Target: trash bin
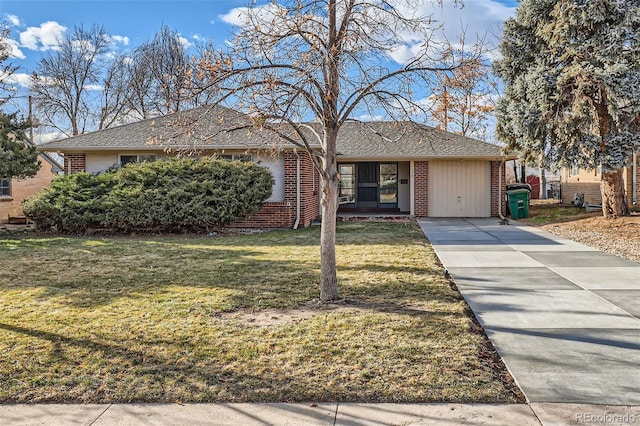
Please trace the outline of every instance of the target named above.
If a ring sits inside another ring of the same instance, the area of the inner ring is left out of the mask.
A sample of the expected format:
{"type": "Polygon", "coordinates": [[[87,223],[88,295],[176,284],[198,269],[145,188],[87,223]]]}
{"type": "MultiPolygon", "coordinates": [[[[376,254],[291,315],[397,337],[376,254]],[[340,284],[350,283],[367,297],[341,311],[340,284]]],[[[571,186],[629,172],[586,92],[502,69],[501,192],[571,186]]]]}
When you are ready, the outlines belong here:
{"type": "Polygon", "coordinates": [[[527,218],[529,214],[529,204],[530,190],[524,188],[520,189],[515,189],[507,190],[507,193],[509,205],[509,210],[512,218],[515,219],[527,218]]]}
{"type": "Polygon", "coordinates": [[[508,184],[506,185],[506,189],[507,191],[519,189],[527,189],[530,193],[531,189],[531,185],[530,185],[526,183],[511,183],[513,184],[508,184]]]}

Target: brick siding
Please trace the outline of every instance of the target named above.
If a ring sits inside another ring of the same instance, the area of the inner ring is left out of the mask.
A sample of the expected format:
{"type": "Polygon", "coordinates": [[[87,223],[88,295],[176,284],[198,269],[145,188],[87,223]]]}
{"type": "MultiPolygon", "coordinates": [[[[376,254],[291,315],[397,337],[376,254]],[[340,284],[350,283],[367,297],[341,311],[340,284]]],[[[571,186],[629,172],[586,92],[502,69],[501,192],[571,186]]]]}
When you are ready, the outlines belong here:
{"type": "Polygon", "coordinates": [[[562,204],[573,204],[575,193],[584,193],[584,201],[590,204],[600,204],[601,202],[600,182],[563,182],[561,187],[562,195],[562,204]]]}
{"type": "Polygon", "coordinates": [[[15,179],[11,179],[11,197],[0,198],[0,223],[7,223],[9,215],[14,216],[20,216],[24,215],[21,205],[24,200],[39,192],[44,188],[49,187],[55,175],[51,170],[51,165],[42,159],[42,165],[35,177],[21,180],[15,179]]]}
{"type": "Polygon", "coordinates": [[[287,228],[293,225],[291,219],[295,214],[295,206],[287,205],[287,202],[266,202],[258,213],[247,216],[244,220],[233,223],[231,226],[241,228],[287,228]]]}
{"type": "Polygon", "coordinates": [[[71,174],[86,171],[86,157],[84,153],[76,153],[72,154],[67,152],[64,156],[64,170],[65,174],[71,174]]]}
{"type": "Polygon", "coordinates": [[[290,228],[295,224],[296,216],[297,192],[297,160],[299,155],[300,161],[300,218],[299,227],[308,227],[319,215],[319,176],[313,165],[311,158],[307,152],[294,152],[290,151],[284,153],[284,182],[285,202],[267,202],[257,214],[247,216],[243,221],[235,222],[232,226],[247,228],[290,228]]]}
{"type": "Polygon", "coordinates": [[[491,217],[499,216],[499,211],[501,211],[504,216],[506,213],[506,205],[505,201],[506,195],[506,190],[505,167],[502,168],[502,187],[500,190],[500,161],[493,161],[490,163],[491,183],[491,217]]]}
{"type": "MultiPolygon", "coordinates": [[[[601,175],[596,175],[591,171],[586,171],[580,170],[580,177],[570,176],[568,169],[563,169],[562,173],[561,192],[561,202],[564,204],[572,204],[576,193],[583,193],[585,202],[589,204],[601,204],[602,199],[600,183],[601,179],[601,175]]],[[[628,204],[630,208],[634,208],[633,201],[633,166],[625,167],[623,172],[624,186],[628,204]]],[[[640,167],[636,167],[638,188],[636,188],[637,194],[637,198],[640,198],[640,167]]],[[[637,160],[640,164],[640,159],[637,160]]]]}
{"type": "Polygon", "coordinates": [[[428,217],[428,212],[429,197],[428,190],[428,161],[414,161],[414,213],[415,217],[428,217]]]}

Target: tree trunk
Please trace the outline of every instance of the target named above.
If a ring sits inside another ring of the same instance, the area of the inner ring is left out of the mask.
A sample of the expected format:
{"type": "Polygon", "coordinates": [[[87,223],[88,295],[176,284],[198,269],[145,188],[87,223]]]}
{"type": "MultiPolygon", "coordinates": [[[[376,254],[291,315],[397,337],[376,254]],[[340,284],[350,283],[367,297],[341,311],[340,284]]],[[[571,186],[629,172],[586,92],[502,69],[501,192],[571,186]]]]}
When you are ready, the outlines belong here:
{"type": "Polygon", "coordinates": [[[326,131],[325,137],[326,155],[323,164],[324,169],[322,175],[323,179],[322,194],[321,255],[320,296],[320,301],[330,301],[339,299],[335,248],[336,242],[336,221],[338,201],[338,197],[339,179],[335,154],[337,131],[326,131]]]}
{"type": "Polygon", "coordinates": [[[542,199],[547,199],[547,195],[546,186],[547,186],[545,169],[542,166],[540,169],[540,179],[539,198],[542,199]]]}
{"type": "Polygon", "coordinates": [[[629,216],[630,213],[626,197],[622,169],[618,169],[613,171],[602,171],[601,190],[603,216],[606,218],[613,218],[625,216],[629,216]]]}

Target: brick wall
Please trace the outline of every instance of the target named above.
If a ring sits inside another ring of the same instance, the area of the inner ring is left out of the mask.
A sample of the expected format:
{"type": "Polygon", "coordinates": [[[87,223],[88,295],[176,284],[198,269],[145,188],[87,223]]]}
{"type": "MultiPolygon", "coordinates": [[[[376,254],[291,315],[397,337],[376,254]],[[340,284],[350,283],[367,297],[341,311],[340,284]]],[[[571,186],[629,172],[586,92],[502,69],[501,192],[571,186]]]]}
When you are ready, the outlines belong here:
{"type": "Polygon", "coordinates": [[[502,184],[502,188],[500,190],[500,161],[490,161],[491,185],[491,217],[499,216],[499,212],[500,210],[504,216],[506,213],[506,206],[505,202],[506,190],[506,185],[505,166],[502,167],[502,176],[501,180],[502,184]]]}
{"type": "Polygon", "coordinates": [[[84,153],[66,153],[64,156],[64,170],[65,174],[71,174],[79,172],[86,172],[86,157],[84,153]]]}
{"type": "Polygon", "coordinates": [[[238,227],[273,228],[284,228],[293,227],[296,219],[297,191],[297,161],[299,155],[300,163],[300,218],[299,227],[308,227],[319,215],[319,176],[313,165],[311,158],[307,152],[301,152],[295,153],[291,151],[284,153],[284,184],[285,198],[284,202],[267,202],[257,214],[248,216],[245,220],[234,223],[233,226],[238,227]]]}
{"type": "Polygon", "coordinates": [[[289,205],[285,202],[266,202],[259,212],[248,216],[242,221],[234,222],[232,226],[240,228],[287,228],[292,226],[293,224],[291,217],[295,215],[295,208],[289,205]]]}
{"type": "Polygon", "coordinates": [[[573,204],[575,193],[583,193],[585,202],[592,204],[600,204],[601,202],[600,182],[562,182],[561,192],[562,190],[562,204],[573,204]]]}
{"type": "MultiPolygon", "coordinates": [[[[633,167],[631,164],[630,166],[626,168],[624,172],[625,186],[625,192],[626,190],[628,204],[631,209],[637,208],[639,206],[633,204],[633,167]]],[[[637,160],[636,173],[636,198],[637,202],[640,202],[640,153],[635,160],[637,160]]]]}
{"type": "MultiPolygon", "coordinates": [[[[601,176],[592,171],[586,171],[581,169],[579,176],[570,176],[569,169],[562,169],[561,188],[561,200],[563,204],[573,204],[575,193],[583,193],[585,201],[590,204],[599,204],[602,202],[600,186],[601,176]]],[[[635,207],[633,204],[633,167],[631,165],[623,170],[624,187],[628,203],[631,208],[635,207]]],[[[640,199],[640,168],[636,166],[637,180],[639,184],[637,189],[637,198],[640,199]]],[[[640,166],[640,158],[637,158],[638,164],[640,166]]]]}
{"type": "Polygon", "coordinates": [[[50,186],[51,182],[55,176],[51,171],[51,165],[43,160],[42,166],[35,177],[21,180],[15,179],[11,179],[11,196],[0,198],[0,223],[4,223],[8,222],[8,216],[20,216],[24,215],[21,205],[24,200],[39,192],[44,188],[50,186]]]}
{"type": "Polygon", "coordinates": [[[428,161],[414,161],[414,215],[417,217],[428,217],[428,204],[429,200],[428,195],[428,161]]]}

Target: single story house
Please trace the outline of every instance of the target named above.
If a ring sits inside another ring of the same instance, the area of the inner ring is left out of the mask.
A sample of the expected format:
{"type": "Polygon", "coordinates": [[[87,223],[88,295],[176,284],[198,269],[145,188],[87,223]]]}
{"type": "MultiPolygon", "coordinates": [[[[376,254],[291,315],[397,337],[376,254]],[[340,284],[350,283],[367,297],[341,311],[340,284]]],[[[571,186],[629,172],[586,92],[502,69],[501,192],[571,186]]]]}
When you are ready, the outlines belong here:
{"type": "MultiPolygon", "coordinates": [[[[577,167],[561,169],[561,191],[563,204],[572,204],[577,193],[584,194],[584,202],[588,204],[602,204],[602,199],[600,186],[602,175],[601,167],[594,170],[588,170],[577,167]]],[[[631,158],[631,165],[623,169],[624,187],[630,209],[638,206],[640,195],[640,190],[638,183],[640,180],[640,155],[634,153],[631,158]]]]}
{"type": "MultiPolygon", "coordinates": [[[[8,223],[27,222],[21,206],[23,201],[50,185],[55,176],[62,173],[63,167],[52,156],[45,152],[39,152],[39,159],[42,165],[35,177],[23,179],[12,179],[0,177],[0,223],[8,223]]],[[[24,142],[31,145],[29,141],[24,142]]]]}
{"type": "MultiPolygon", "coordinates": [[[[397,212],[419,217],[492,217],[504,212],[504,161],[516,156],[505,156],[499,146],[408,122],[346,122],[338,135],[338,165],[341,176],[340,195],[340,210],[356,212],[397,212]]],[[[210,108],[203,107],[46,143],[37,148],[43,151],[56,152],[64,157],[64,173],[84,171],[96,173],[113,166],[138,161],[152,161],[188,152],[200,155],[211,155],[255,161],[272,171],[275,183],[272,194],[260,212],[233,225],[248,227],[286,227],[309,226],[320,214],[320,179],[307,152],[271,133],[250,130],[245,115],[223,107],[210,108]]]]}

